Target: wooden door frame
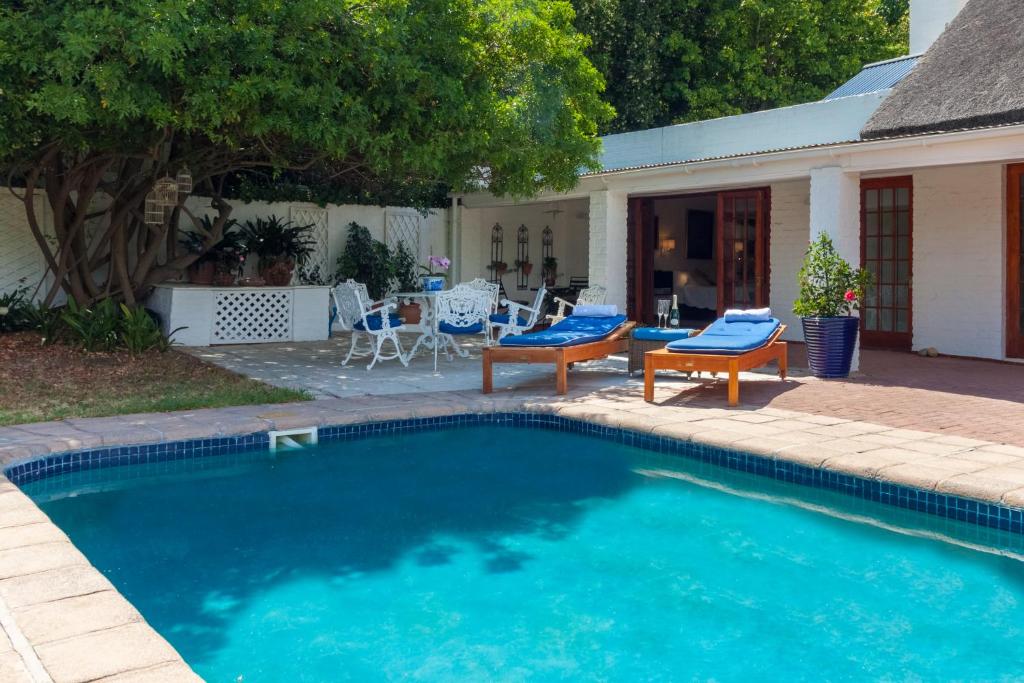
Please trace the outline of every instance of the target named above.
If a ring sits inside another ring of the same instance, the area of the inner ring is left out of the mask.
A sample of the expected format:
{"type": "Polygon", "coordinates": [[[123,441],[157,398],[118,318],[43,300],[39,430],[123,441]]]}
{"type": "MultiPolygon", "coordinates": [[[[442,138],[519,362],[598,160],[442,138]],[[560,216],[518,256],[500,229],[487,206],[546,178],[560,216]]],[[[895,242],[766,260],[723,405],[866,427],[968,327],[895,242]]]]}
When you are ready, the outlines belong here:
{"type": "Polygon", "coordinates": [[[717,299],[717,313],[720,318],[724,314],[725,304],[725,287],[724,208],[725,198],[729,196],[755,198],[757,203],[756,211],[762,226],[757,232],[755,249],[758,256],[755,265],[755,283],[754,306],[769,306],[770,298],[770,284],[771,262],[770,254],[771,236],[771,187],[756,187],[736,190],[725,190],[717,192],[717,200],[715,224],[717,299]]]}
{"type": "Polygon", "coordinates": [[[761,206],[759,212],[763,224],[758,247],[760,255],[758,266],[763,273],[756,283],[755,299],[766,307],[770,299],[771,260],[770,256],[771,234],[771,190],[770,185],[729,190],[701,191],[629,197],[627,205],[627,278],[631,279],[627,287],[627,312],[630,318],[641,324],[654,321],[653,300],[653,259],[658,236],[649,234],[654,224],[653,218],[654,202],[658,200],[685,199],[708,197],[716,197],[715,241],[715,255],[718,285],[718,315],[722,313],[723,292],[722,253],[722,239],[720,223],[722,196],[737,193],[757,194],[761,206]]]}
{"type": "Polygon", "coordinates": [[[1021,288],[1020,256],[1022,247],[1021,240],[1021,215],[1022,211],[1021,200],[1021,179],[1024,175],[1024,164],[1011,164],[1007,166],[1006,183],[1006,279],[1006,308],[1005,312],[1006,328],[1005,350],[1007,357],[1016,358],[1024,357],[1024,332],[1020,324],[1021,288]]]}
{"type": "MultiPolygon", "coordinates": [[[[866,348],[877,348],[897,350],[910,350],[913,345],[914,315],[913,292],[914,262],[914,188],[912,175],[860,179],[860,226],[860,267],[866,267],[866,204],[864,200],[866,191],[871,189],[908,188],[908,327],[906,333],[892,332],[872,332],[864,330],[864,317],[861,315],[860,332],[862,345],[866,348]]],[[[894,235],[898,236],[898,227],[894,225],[894,235]]],[[[881,237],[881,222],[878,229],[881,237]]],[[[895,317],[893,323],[895,328],[895,317]]]]}

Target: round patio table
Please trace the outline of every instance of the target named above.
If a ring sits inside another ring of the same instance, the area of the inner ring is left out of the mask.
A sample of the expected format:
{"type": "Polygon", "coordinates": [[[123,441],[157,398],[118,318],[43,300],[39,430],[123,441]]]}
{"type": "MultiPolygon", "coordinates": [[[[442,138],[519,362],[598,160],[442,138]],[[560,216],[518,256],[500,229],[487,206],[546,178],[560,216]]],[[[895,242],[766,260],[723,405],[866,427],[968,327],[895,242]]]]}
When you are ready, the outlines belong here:
{"type": "Polygon", "coordinates": [[[418,348],[422,345],[433,349],[434,355],[434,373],[438,372],[438,328],[435,310],[436,298],[443,290],[407,292],[399,292],[392,295],[406,304],[416,302],[420,304],[421,310],[421,320],[420,324],[423,329],[410,352],[410,358],[415,355],[418,348]]]}

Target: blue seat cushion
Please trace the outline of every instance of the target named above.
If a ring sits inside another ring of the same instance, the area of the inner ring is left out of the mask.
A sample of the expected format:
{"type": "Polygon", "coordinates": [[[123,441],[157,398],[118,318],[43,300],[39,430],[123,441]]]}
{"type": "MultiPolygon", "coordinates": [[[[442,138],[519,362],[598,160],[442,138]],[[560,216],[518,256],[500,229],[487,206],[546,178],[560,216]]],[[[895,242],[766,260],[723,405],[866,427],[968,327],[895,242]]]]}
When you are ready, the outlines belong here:
{"type": "Polygon", "coordinates": [[[689,328],[661,328],[650,327],[646,328],[638,328],[633,331],[632,338],[643,341],[649,341],[662,342],[666,343],[680,339],[684,339],[694,334],[696,330],[689,328]]]}
{"type": "MultiPolygon", "coordinates": [[[[508,325],[510,320],[510,315],[506,314],[491,314],[489,317],[489,321],[493,323],[508,325]]],[[[521,327],[525,327],[527,323],[527,320],[518,315],[516,324],[521,327]]]]}
{"type": "Polygon", "coordinates": [[[440,332],[455,335],[469,335],[482,333],[483,329],[483,323],[479,322],[468,326],[457,326],[443,321],[440,322],[438,327],[440,332]]]}
{"type": "MultiPolygon", "coordinates": [[[[374,314],[366,317],[371,331],[379,331],[382,327],[382,320],[380,314],[374,314]]],[[[402,320],[396,314],[389,314],[389,319],[390,327],[395,328],[402,325],[402,320]]],[[[355,330],[365,331],[365,327],[362,321],[357,321],[353,326],[355,330]]]]}
{"type": "Polygon", "coordinates": [[[729,322],[719,318],[700,335],[671,342],[667,345],[667,350],[675,352],[714,355],[738,355],[763,347],[778,329],[781,323],[777,318],[761,322],[729,322]]]}
{"type": "Polygon", "coordinates": [[[611,317],[596,317],[570,316],[542,331],[516,336],[505,337],[499,343],[503,346],[530,347],[561,347],[578,345],[602,340],[623,324],[626,320],[625,314],[611,317]]]}

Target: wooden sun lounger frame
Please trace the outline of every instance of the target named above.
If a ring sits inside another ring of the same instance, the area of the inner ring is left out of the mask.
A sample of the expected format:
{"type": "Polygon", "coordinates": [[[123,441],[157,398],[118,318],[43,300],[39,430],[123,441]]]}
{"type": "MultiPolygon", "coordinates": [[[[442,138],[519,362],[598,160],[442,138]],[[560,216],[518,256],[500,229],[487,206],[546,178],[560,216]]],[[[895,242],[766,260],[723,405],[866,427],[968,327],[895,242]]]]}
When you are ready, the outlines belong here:
{"type": "Polygon", "coordinates": [[[764,345],[756,349],[741,354],[729,355],[673,352],[665,348],[645,353],[644,364],[644,399],[648,402],[654,401],[654,386],[655,372],[659,370],[675,370],[688,373],[705,371],[713,373],[728,372],[728,406],[737,406],[739,402],[739,372],[763,366],[774,359],[778,361],[780,379],[785,379],[788,368],[787,343],[778,339],[786,329],[786,325],[781,325],[764,345]]]}
{"type": "Polygon", "coordinates": [[[525,363],[530,364],[553,363],[556,367],[556,392],[560,395],[567,393],[567,370],[572,363],[604,358],[613,353],[628,351],[630,340],[630,333],[635,326],[635,322],[627,321],[614,330],[602,340],[573,346],[556,347],[499,346],[486,347],[483,351],[482,371],[483,375],[483,394],[490,394],[493,390],[493,363],[525,363]]]}

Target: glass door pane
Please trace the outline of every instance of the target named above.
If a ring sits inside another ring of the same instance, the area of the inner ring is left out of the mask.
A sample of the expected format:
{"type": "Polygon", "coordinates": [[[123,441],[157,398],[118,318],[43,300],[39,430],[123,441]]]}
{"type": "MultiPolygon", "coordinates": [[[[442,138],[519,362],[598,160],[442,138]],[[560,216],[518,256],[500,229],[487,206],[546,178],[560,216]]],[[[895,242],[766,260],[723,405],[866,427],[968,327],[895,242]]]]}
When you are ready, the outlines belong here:
{"type": "Polygon", "coordinates": [[[719,264],[721,295],[720,307],[725,308],[752,308],[767,305],[767,291],[763,286],[763,278],[766,271],[766,231],[764,213],[766,192],[761,190],[720,193],[719,197],[719,237],[720,241],[719,264]]]}
{"type": "Polygon", "coordinates": [[[861,323],[864,345],[894,348],[909,348],[911,344],[912,308],[912,178],[905,177],[863,181],[862,186],[862,265],[874,276],[875,284],[868,291],[861,312],[861,323]]]}

